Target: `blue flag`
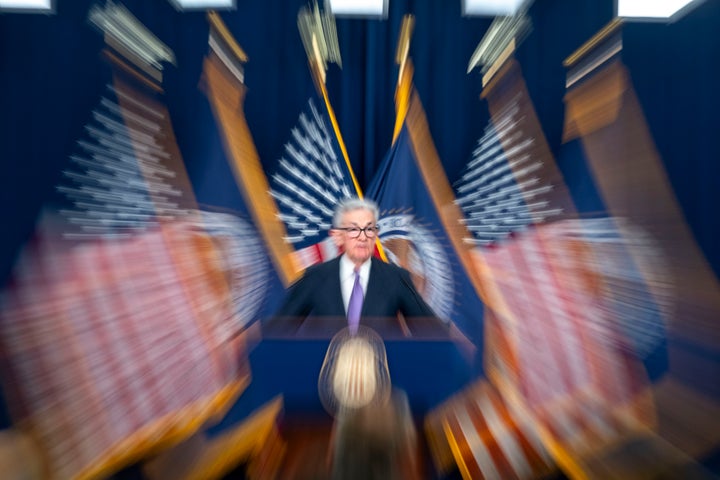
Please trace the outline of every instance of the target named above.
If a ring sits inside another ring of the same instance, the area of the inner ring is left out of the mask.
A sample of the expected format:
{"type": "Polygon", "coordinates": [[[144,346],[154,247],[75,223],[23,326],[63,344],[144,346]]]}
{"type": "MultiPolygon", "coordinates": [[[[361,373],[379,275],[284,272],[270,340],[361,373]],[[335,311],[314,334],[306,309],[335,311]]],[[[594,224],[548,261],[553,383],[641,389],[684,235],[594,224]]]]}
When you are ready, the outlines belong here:
{"type": "Polygon", "coordinates": [[[332,225],[334,208],[344,198],[361,195],[348,160],[337,124],[323,84],[318,82],[320,92],[324,97],[317,100],[310,96],[306,107],[299,115],[296,125],[291,131],[276,171],[270,179],[271,194],[277,205],[279,218],[284,223],[287,234],[284,238],[294,251],[295,265],[301,270],[336,256],[340,253],[328,233],[332,225]]]}
{"type": "Polygon", "coordinates": [[[476,346],[482,345],[482,326],[483,306],[478,290],[479,285],[470,278],[476,274],[469,268],[469,257],[459,242],[458,228],[464,228],[448,182],[436,153],[419,100],[415,93],[412,98],[407,116],[388,154],[366,192],[366,196],[375,200],[380,208],[380,239],[389,261],[399,264],[411,271],[413,279],[422,295],[439,317],[453,324],[476,346]]]}

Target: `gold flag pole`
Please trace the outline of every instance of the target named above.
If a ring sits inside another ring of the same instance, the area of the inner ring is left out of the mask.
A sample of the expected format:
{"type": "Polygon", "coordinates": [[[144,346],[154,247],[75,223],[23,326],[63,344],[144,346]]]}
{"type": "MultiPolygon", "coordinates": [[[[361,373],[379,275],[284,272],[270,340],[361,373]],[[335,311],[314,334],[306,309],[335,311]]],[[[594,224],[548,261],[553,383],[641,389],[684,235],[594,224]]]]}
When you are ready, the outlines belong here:
{"type": "Polygon", "coordinates": [[[237,185],[256,225],[269,248],[273,262],[281,282],[287,287],[299,277],[299,268],[293,258],[292,251],[283,239],[286,235],[285,225],[278,219],[276,202],[268,193],[270,188],[242,109],[246,88],[244,84],[244,64],[248,59],[247,55],[234,38],[220,17],[216,12],[211,12],[206,16],[210,25],[209,42],[210,51],[204,61],[202,83],[218,123],[222,130],[224,143],[237,185]]]}
{"type": "MultiPolygon", "coordinates": [[[[312,11],[306,8],[301,9],[298,15],[298,25],[308,58],[310,70],[317,89],[322,97],[348,171],[358,198],[363,198],[363,194],[353,170],[341,132],[333,109],[330,103],[326,85],[326,73],[328,60],[341,66],[341,62],[334,18],[330,13],[320,11],[316,2],[312,11]]],[[[387,257],[378,237],[375,244],[381,259],[387,262],[387,257]]]]}
{"type": "Polygon", "coordinates": [[[414,73],[412,62],[409,58],[409,48],[414,26],[415,20],[413,15],[408,14],[404,16],[402,24],[396,52],[396,62],[399,66],[398,83],[396,90],[396,118],[393,135],[393,144],[401,130],[408,110],[412,83],[413,71],[414,73]]]}

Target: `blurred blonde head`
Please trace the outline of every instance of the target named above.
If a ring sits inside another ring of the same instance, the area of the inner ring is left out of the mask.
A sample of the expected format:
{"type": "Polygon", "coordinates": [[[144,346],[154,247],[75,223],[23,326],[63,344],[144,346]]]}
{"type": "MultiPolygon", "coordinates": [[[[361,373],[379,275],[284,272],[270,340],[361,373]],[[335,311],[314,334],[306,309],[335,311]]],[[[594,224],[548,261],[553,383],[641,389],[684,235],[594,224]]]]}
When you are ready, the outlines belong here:
{"type": "Polygon", "coordinates": [[[375,352],[370,344],[364,338],[352,338],[340,346],[337,356],[332,382],[333,391],[337,400],[341,405],[351,408],[360,408],[371,402],[377,390],[377,382],[375,352]]]}
{"type": "Polygon", "coordinates": [[[364,326],[360,326],[356,334],[352,335],[346,327],[331,340],[319,377],[319,394],[324,406],[331,414],[335,415],[344,410],[352,410],[386,402],[390,392],[390,380],[384,344],[378,334],[364,326]]]}

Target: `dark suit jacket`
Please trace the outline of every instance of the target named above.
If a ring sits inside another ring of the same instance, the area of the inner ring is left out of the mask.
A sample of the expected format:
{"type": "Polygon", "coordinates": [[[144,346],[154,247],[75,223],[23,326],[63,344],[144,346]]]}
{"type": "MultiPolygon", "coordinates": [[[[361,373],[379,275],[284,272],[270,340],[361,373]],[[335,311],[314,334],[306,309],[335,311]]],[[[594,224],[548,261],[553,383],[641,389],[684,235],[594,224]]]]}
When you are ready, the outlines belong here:
{"type": "MultiPolygon", "coordinates": [[[[324,324],[336,332],[347,325],[346,314],[342,298],[340,278],[340,256],[328,261],[308,268],[302,278],[289,287],[283,303],[276,313],[276,318],[293,319],[298,326],[307,318],[325,317],[324,324]]],[[[435,319],[439,322],[431,308],[422,298],[413,285],[408,271],[395,265],[387,263],[373,257],[366,291],[361,314],[361,324],[392,321],[397,322],[397,314],[401,313],[406,318],[418,317],[435,319]]]]}

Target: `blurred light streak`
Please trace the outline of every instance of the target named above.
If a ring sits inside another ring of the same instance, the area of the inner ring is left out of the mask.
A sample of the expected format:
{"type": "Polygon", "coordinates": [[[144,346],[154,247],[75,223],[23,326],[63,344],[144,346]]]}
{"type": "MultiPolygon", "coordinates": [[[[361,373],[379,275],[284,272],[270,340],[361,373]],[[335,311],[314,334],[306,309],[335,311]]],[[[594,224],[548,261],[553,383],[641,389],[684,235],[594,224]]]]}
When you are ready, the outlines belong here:
{"type": "Polygon", "coordinates": [[[373,17],[387,18],[389,0],[326,0],[326,4],[329,5],[329,9],[332,14],[336,16],[373,17]]]}
{"type": "Polygon", "coordinates": [[[54,12],[54,0],[0,0],[0,11],[5,10],[11,12],[42,13],[54,12]]]}
{"type": "Polygon", "coordinates": [[[236,4],[236,0],[169,0],[178,10],[199,10],[222,9],[234,9],[236,4]]]}
{"type": "Polygon", "coordinates": [[[616,16],[631,19],[667,19],[676,20],[682,15],[701,2],[703,0],[616,0],[616,16]]]}
{"type": "Polygon", "coordinates": [[[515,14],[522,8],[527,9],[532,0],[462,0],[462,13],[466,16],[495,16],[500,17],[507,16],[511,16],[515,14]]]}

